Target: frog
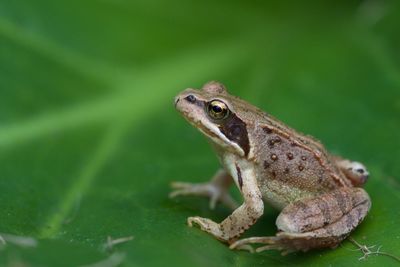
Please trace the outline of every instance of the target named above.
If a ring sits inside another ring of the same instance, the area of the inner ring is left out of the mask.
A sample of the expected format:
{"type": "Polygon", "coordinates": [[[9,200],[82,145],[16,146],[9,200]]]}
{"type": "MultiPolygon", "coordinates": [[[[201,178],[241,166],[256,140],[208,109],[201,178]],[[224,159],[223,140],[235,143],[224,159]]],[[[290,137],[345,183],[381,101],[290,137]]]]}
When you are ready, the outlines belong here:
{"type": "Polygon", "coordinates": [[[217,203],[221,203],[231,209],[232,213],[219,223],[207,218],[196,216],[187,218],[187,225],[198,227],[215,238],[229,245],[230,249],[248,250],[252,252],[260,252],[266,250],[279,250],[283,255],[299,251],[305,252],[313,249],[336,248],[366,217],[371,207],[371,199],[363,187],[370,174],[362,163],[346,159],[329,153],[318,139],[294,129],[248,102],[230,94],[221,82],[212,81],[207,83],[200,89],[188,88],[177,95],[174,100],[175,108],[187,121],[201,132],[210,142],[221,164],[220,168],[208,183],[172,182],[171,198],[191,195],[208,197],[210,208],[214,209],[217,203]],[[270,205],[280,212],[276,219],[277,233],[273,236],[258,236],[239,239],[243,233],[256,223],[264,213],[264,205],[270,205]],[[242,204],[239,205],[229,192],[230,188],[234,183],[242,196],[242,204]]]}

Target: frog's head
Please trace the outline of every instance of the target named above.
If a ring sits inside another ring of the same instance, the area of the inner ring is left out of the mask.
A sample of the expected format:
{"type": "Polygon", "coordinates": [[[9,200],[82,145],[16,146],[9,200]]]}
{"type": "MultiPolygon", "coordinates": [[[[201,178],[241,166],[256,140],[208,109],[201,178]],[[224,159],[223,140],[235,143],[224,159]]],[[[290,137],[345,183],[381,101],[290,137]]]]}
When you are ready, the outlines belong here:
{"type": "Polygon", "coordinates": [[[254,114],[253,110],[255,108],[246,102],[230,95],[228,93],[223,85],[217,82],[208,82],[201,90],[187,89],[180,93],[175,99],[175,107],[191,124],[197,128],[213,142],[218,147],[224,150],[228,150],[242,156],[249,155],[250,145],[248,133],[249,119],[248,114],[254,114]]]}

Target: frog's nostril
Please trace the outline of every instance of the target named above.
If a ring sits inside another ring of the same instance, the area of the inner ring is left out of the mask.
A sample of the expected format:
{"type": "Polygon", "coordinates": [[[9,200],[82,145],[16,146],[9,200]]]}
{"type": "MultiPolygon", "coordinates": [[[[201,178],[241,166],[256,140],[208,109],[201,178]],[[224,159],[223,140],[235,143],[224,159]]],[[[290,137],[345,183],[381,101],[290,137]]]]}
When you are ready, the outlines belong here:
{"type": "Polygon", "coordinates": [[[192,95],[187,95],[189,96],[185,97],[185,101],[186,100],[191,103],[195,103],[196,101],[196,97],[192,95]]]}

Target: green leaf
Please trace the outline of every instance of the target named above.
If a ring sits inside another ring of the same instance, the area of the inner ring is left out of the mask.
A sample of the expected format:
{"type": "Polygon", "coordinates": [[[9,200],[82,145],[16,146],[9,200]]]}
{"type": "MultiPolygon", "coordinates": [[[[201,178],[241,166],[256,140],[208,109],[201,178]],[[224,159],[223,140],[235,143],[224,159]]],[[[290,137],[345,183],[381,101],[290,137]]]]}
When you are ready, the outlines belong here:
{"type": "MultiPolygon", "coordinates": [[[[399,6],[391,2],[333,3],[267,4],[262,1],[247,3],[239,1],[120,1],[100,0],[80,1],[19,0],[0,2],[0,265],[11,266],[252,266],[389,266],[397,263],[390,257],[372,255],[362,262],[358,259],[364,255],[347,240],[336,249],[293,254],[285,257],[274,251],[252,254],[240,251],[230,251],[228,247],[197,229],[186,227],[187,216],[198,215],[220,221],[230,214],[222,206],[211,212],[205,199],[188,198],[168,199],[170,181],[206,181],[219,166],[205,139],[175,112],[172,103],[173,96],[186,87],[199,87],[208,80],[222,80],[232,93],[257,105],[295,128],[320,138],[330,151],[366,163],[372,175],[366,186],[373,203],[370,214],[351,236],[360,243],[400,256],[399,208],[400,192],[400,141],[400,86],[398,16],[399,6]],[[107,248],[107,243],[125,241],[107,248]]],[[[267,207],[265,215],[245,236],[274,235],[277,212],[267,207]]]]}

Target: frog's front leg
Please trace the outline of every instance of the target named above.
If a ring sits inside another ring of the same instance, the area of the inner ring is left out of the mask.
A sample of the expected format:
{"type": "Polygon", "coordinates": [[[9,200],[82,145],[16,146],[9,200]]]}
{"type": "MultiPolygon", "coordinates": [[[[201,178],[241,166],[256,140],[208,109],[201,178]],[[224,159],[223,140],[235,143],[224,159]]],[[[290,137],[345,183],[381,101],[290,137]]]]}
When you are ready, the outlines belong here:
{"type": "MultiPolygon", "coordinates": [[[[238,185],[244,199],[244,203],[239,207],[230,215],[220,223],[217,223],[207,218],[195,217],[189,217],[188,222],[189,226],[196,224],[204,231],[209,233],[218,239],[225,242],[231,242],[242,234],[246,230],[257,221],[259,217],[263,214],[264,207],[261,194],[257,184],[256,178],[254,174],[253,169],[242,166],[238,163],[231,169],[236,173],[232,174],[237,182],[238,185]]],[[[240,247],[244,248],[247,246],[242,246],[240,247]]]]}
{"type": "Polygon", "coordinates": [[[245,245],[257,243],[266,245],[255,250],[258,252],[265,250],[272,249],[282,250],[284,254],[296,251],[306,251],[316,248],[336,247],[342,241],[358,226],[365,217],[370,209],[371,203],[370,199],[366,191],[361,188],[341,188],[317,197],[312,198],[295,202],[286,206],[276,220],[277,226],[280,231],[276,236],[268,237],[256,237],[239,240],[231,245],[231,249],[242,247],[245,245]]]}
{"type": "Polygon", "coordinates": [[[197,183],[175,182],[172,183],[171,186],[175,190],[168,195],[172,198],[182,195],[186,195],[205,196],[210,198],[210,209],[214,209],[218,201],[219,201],[232,210],[237,209],[238,205],[234,199],[229,195],[229,188],[233,182],[232,177],[224,170],[222,169],[217,172],[209,182],[205,183],[197,183]]]}

